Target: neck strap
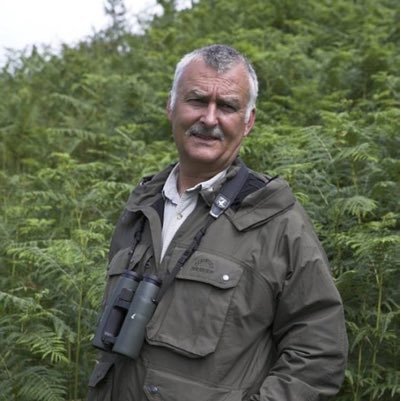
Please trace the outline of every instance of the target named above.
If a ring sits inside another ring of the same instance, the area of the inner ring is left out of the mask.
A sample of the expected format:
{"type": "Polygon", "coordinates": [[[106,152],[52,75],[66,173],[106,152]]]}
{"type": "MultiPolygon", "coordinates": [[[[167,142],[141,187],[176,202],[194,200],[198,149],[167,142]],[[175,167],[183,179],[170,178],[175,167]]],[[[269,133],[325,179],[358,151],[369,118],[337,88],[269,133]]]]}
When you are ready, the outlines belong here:
{"type": "Polygon", "coordinates": [[[186,249],[178,260],[173,270],[164,278],[162,286],[155,300],[154,300],[157,304],[160,300],[172,283],[182,267],[197,249],[204,235],[211,224],[222,215],[225,210],[227,210],[234,201],[247,179],[249,174],[248,170],[244,163],[240,161],[240,168],[236,175],[231,179],[226,181],[215,199],[213,203],[205,224],[194,237],[190,246],[186,249]]]}

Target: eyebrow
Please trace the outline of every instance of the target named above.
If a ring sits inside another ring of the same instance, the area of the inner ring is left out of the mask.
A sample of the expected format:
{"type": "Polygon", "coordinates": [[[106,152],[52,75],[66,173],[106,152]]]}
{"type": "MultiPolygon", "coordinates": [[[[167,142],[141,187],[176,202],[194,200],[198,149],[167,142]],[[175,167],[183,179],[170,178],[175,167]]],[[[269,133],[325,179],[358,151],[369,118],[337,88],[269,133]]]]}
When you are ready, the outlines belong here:
{"type": "MultiPolygon", "coordinates": [[[[218,97],[217,102],[218,104],[225,103],[240,108],[240,102],[238,98],[238,97],[227,95],[229,96],[218,97]]],[[[197,89],[193,89],[187,93],[185,97],[191,96],[195,96],[202,99],[205,99],[209,97],[206,93],[200,90],[197,89]]]]}

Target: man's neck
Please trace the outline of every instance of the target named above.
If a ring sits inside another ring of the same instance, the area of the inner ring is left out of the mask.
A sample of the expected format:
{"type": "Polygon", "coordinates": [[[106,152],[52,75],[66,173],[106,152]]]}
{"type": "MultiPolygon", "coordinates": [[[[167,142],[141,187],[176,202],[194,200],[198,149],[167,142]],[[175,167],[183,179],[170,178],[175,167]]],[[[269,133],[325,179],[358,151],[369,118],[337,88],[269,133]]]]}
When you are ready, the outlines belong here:
{"type": "Polygon", "coordinates": [[[186,191],[186,190],[195,186],[202,182],[206,181],[215,175],[216,174],[206,175],[188,175],[181,172],[183,171],[179,171],[178,175],[177,186],[178,191],[180,195],[186,191]]]}
{"type": "Polygon", "coordinates": [[[195,187],[197,185],[210,179],[219,173],[224,170],[224,168],[214,171],[196,172],[188,171],[180,165],[179,167],[177,183],[177,188],[180,195],[186,191],[187,189],[195,187]]]}

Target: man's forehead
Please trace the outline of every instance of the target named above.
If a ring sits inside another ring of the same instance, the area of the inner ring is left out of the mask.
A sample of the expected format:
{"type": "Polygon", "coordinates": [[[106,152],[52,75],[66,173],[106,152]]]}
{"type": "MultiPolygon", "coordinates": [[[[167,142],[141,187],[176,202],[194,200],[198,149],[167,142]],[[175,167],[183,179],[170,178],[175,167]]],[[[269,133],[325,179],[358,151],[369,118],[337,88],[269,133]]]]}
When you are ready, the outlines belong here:
{"type": "Polygon", "coordinates": [[[245,89],[246,93],[249,88],[249,80],[244,67],[240,64],[236,64],[230,69],[223,72],[218,71],[212,67],[207,65],[203,60],[194,60],[184,69],[180,82],[180,88],[186,93],[190,92],[196,94],[206,94],[211,91],[218,89],[218,92],[222,95],[239,97],[245,89]]]}

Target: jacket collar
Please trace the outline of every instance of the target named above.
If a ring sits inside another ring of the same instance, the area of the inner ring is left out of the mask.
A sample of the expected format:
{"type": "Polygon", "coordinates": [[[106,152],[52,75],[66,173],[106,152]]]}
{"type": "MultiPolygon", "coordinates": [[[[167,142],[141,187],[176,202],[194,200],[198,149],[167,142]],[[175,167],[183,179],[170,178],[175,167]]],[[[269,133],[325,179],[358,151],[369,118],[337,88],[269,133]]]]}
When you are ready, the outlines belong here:
{"type": "MultiPolygon", "coordinates": [[[[296,200],[287,183],[283,180],[279,178],[272,180],[261,174],[251,171],[250,173],[255,175],[260,179],[266,183],[263,187],[245,197],[240,206],[237,210],[228,209],[225,213],[227,217],[236,228],[241,232],[264,223],[286,210],[295,204],[296,200]]],[[[175,163],[170,165],[164,170],[157,174],[151,177],[147,177],[134,189],[129,198],[126,206],[128,210],[135,211],[148,207],[150,207],[162,198],[162,190],[167,178],[175,165],[175,163]]],[[[238,171],[240,167],[237,160],[230,166],[224,179],[211,188],[201,189],[200,194],[206,204],[210,207],[225,181],[233,177],[238,171]]]]}

